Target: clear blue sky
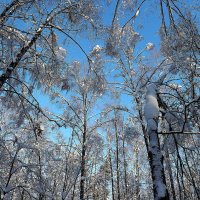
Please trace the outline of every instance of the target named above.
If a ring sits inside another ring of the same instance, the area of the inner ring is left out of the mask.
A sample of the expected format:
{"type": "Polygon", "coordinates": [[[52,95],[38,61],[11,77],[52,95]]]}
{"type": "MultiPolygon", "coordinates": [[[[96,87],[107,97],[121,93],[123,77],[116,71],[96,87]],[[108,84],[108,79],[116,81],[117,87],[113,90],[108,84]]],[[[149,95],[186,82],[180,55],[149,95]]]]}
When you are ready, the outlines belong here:
{"type": "MultiPolygon", "coordinates": [[[[139,16],[135,19],[134,23],[134,27],[135,31],[140,33],[143,38],[137,45],[136,51],[139,51],[144,48],[147,43],[152,42],[155,46],[155,50],[159,51],[159,29],[161,22],[161,18],[159,8],[159,4],[152,0],[147,0],[142,6],[140,10],[139,16]]],[[[60,46],[61,46],[67,50],[66,62],[69,63],[74,60],[78,60],[82,63],[87,63],[86,57],[77,45],[72,42],[68,45],[62,43],[65,38],[64,34],[58,33],[59,40],[58,41],[60,46]]],[[[44,94],[39,91],[34,91],[34,95],[39,102],[42,108],[48,108],[52,112],[59,114],[63,111],[56,105],[50,102],[50,100],[48,96],[44,94]]],[[[100,39],[96,40],[91,40],[86,37],[80,36],[75,36],[71,34],[71,35],[82,47],[88,54],[96,44],[100,45],[104,45],[104,41],[100,39]]],[[[111,25],[114,13],[116,2],[117,1],[113,0],[109,7],[106,7],[102,2],[102,10],[103,14],[102,15],[103,21],[107,26],[111,25]]],[[[135,14],[136,10],[132,12],[127,12],[125,16],[121,20],[121,24],[124,24],[131,16],[135,14]]],[[[21,22],[18,25],[20,29],[25,29],[30,25],[25,23],[21,22]]],[[[131,100],[125,96],[123,96],[123,102],[128,105],[131,104],[131,100]]],[[[190,6],[190,1],[188,0],[185,2],[190,6]]],[[[4,0],[1,2],[10,2],[10,0],[4,0]]],[[[148,56],[150,55],[144,54],[148,56]]]]}
{"type": "MultiPolygon", "coordinates": [[[[135,31],[140,33],[140,35],[144,38],[138,43],[136,51],[139,51],[144,48],[147,43],[151,42],[155,44],[155,48],[159,48],[159,36],[158,34],[160,23],[159,8],[151,8],[151,2],[148,1],[141,7],[139,16],[135,19],[134,25],[135,31]]],[[[72,42],[68,47],[61,42],[65,39],[63,34],[58,34],[59,42],[62,47],[67,49],[67,53],[66,62],[70,62],[74,60],[77,60],[83,63],[87,63],[86,56],[82,52],[78,46],[72,42]]],[[[62,110],[56,105],[51,103],[49,98],[47,95],[41,94],[41,91],[35,91],[34,95],[40,103],[41,107],[50,109],[51,112],[62,113],[62,110]]],[[[79,43],[82,47],[88,54],[91,50],[96,44],[101,45],[105,44],[103,40],[92,40],[78,36],[75,37],[72,35],[79,43]]],[[[116,1],[113,2],[108,8],[102,9],[104,13],[103,18],[104,24],[111,25],[114,13],[114,10],[116,1]]],[[[124,95],[123,96],[123,103],[127,105],[131,103],[131,99],[124,95]]],[[[130,14],[123,19],[122,24],[134,14],[135,14],[135,10],[131,13],[127,13],[130,14]]],[[[69,134],[69,129],[62,129],[63,135],[69,134]]]]}

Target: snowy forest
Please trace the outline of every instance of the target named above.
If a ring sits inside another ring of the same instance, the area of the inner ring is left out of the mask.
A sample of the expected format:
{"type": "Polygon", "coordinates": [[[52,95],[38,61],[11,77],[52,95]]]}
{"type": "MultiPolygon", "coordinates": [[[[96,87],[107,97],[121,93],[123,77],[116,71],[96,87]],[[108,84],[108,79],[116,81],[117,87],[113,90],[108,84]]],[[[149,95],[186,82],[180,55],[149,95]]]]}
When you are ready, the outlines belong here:
{"type": "Polygon", "coordinates": [[[200,45],[199,27],[200,23],[200,5],[198,0],[0,0],[0,200],[196,200],[200,199],[200,45]]]}

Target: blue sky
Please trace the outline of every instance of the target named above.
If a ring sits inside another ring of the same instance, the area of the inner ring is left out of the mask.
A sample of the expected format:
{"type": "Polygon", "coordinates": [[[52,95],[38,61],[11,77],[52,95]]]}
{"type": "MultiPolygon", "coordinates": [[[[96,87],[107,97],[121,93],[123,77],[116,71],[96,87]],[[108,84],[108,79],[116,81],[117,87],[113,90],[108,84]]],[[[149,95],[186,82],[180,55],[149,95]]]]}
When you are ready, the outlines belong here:
{"type": "MultiPolygon", "coordinates": [[[[152,42],[155,46],[155,51],[159,51],[159,45],[160,41],[159,36],[159,29],[161,22],[161,18],[159,8],[159,4],[154,1],[148,0],[141,6],[139,15],[134,21],[133,26],[136,32],[137,32],[141,35],[143,39],[137,44],[135,51],[138,52],[145,47],[147,43],[152,42]]],[[[70,45],[64,44],[63,42],[66,36],[61,33],[56,32],[58,35],[59,40],[58,41],[59,45],[67,50],[66,62],[69,63],[75,60],[77,60],[87,65],[87,61],[86,57],[77,45],[71,41],[70,45]]],[[[106,43],[100,38],[94,40],[88,39],[85,34],[76,36],[71,33],[68,34],[73,37],[81,46],[88,55],[94,46],[98,44],[98,45],[102,46],[106,43]]],[[[60,115],[63,111],[59,107],[59,106],[51,102],[49,97],[39,90],[35,90],[34,95],[39,102],[42,108],[48,108],[52,112],[60,115]]],[[[111,4],[107,8],[104,4],[102,0],[102,15],[103,23],[109,27],[112,23],[116,3],[117,2],[113,0],[111,4]]],[[[121,25],[125,23],[129,18],[135,14],[136,10],[126,12],[125,16],[120,15],[121,25]]],[[[121,99],[125,105],[131,106],[131,99],[124,95],[123,95],[121,99]]],[[[25,29],[29,28],[30,24],[25,23],[21,21],[17,26],[21,29],[25,29]]],[[[151,54],[147,53],[144,53],[145,56],[151,57],[151,54]]],[[[10,0],[4,0],[1,2],[10,2],[10,0]]],[[[103,100],[104,103],[106,103],[106,96],[103,100]]],[[[185,2],[189,5],[190,1],[185,2]]]]}
{"type": "MultiPolygon", "coordinates": [[[[141,6],[139,16],[135,19],[133,24],[134,30],[142,36],[142,40],[137,44],[135,51],[138,52],[145,47],[147,43],[152,42],[155,46],[155,51],[159,51],[159,45],[160,41],[159,36],[159,29],[161,22],[161,18],[159,8],[159,4],[154,1],[148,0],[141,6]]],[[[69,63],[75,60],[77,60],[87,65],[87,61],[86,57],[77,45],[71,41],[70,45],[62,43],[64,42],[66,36],[56,31],[58,37],[58,41],[59,45],[67,50],[66,62],[69,63]]],[[[105,45],[105,42],[99,38],[95,40],[90,40],[92,39],[87,38],[86,34],[74,36],[73,32],[68,34],[73,37],[81,46],[85,51],[88,55],[92,48],[97,44],[101,46],[105,45]]],[[[58,114],[62,114],[62,109],[59,108],[59,106],[51,102],[49,97],[39,90],[35,90],[34,95],[39,102],[42,108],[48,108],[52,112],[58,114]]],[[[112,23],[116,2],[117,1],[113,1],[107,8],[102,2],[102,15],[103,23],[109,27],[112,23]]],[[[136,9],[132,11],[127,11],[125,16],[120,15],[121,25],[125,23],[128,19],[136,13],[136,9]]],[[[124,95],[123,95],[121,100],[122,100],[124,104],[131,106],[131,99],[124,95]]],[[[20,21],[17,26],[21,29],[25,29],[29,28],[30,24],[24,23],[20,21]]],[[[146,53],[145,51],[144,55],[150,57],[151,57],[151,53],[146,53]]],[[[11,2],[8,0],[3,0],[3,2],[11,2]]],[[[186,1],[189,5],[191,1],[186,1]]],[[[112,64],[107,64],[110,65],[112,64]]]]}
{"type": "MultiPolygon", "coordinates": [[[[135,31],[140,33],[143,38],[137,46],[136,51],[139,51],[145,47],[148,42],[151,42],[155,44],[155,48],[159,48],[159,37],[158,30],[159,32],[160,21],[159,12],[154,12],[159,10],[159,8],[154,9],[150,7],[151,3],[148,2],[141,7],[139,16],[135,20],[134,25],[135,31]]],[[[66,62],[72,62],[73,60],[77,60],[83,63],[87,63],[86,57],[77,45],[72,43],[71,45],[67,46],[62,43],[65,38],[64,34],[58,33],[58,41],[59,45],[66,49],[67,53],[66,62]]],[[[59,114],[61,114],[63,110],[59,108],[59,106],[50,102],[50,98],[41,91],[34,91],[34,95],[38,100],[42,108],[48,108],[52,112],[59,114]]],[[[88,54],[95,45],[97,44],[101,46],[104,45],[104,41],[99,39],[97,40],[91,40],[80,36],[76,36],[71,35],[75,39],[88,54]]],[[[115,4],[115,0],[108,8],[104,9],[103,19],[104,23],[109,26],[112,22],[114,12],[115,4]]],[[[127,105],[131,104],[132,99],[127,97],[126,95],[123,95],[121,100],[127,105]]],[[[134,11],[123,19],[122,23],[124,23],[136,12],[134,11]]],[[[61,130],[64,135],[69,135],[71,131],[68,129],[66,130],[62,128],[61,130]]],[[[106,104],[105,99],[109,97],[104,97],[106,98],[102,101],[106,104]]],[[[98,113],[98,108],[97,111],[98,113]]]]}

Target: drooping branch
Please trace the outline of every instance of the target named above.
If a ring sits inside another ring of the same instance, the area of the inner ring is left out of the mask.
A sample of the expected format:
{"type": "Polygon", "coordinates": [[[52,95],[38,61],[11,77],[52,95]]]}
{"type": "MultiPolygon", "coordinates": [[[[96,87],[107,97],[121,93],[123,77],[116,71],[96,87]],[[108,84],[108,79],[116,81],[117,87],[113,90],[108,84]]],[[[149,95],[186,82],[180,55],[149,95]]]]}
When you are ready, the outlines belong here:
{"type": "Polygon", "coordinates": [[[113,28],[114,24],[117,14],[117,12],[119,5],[120,0],[117,0],[117,2],[115,8],[114,15],[112,21],[112,26],[113,28]]]}
{"type": "Polygon", "coordinates": [[[75,43],[80,49],[86,57],[88,61],[88,62],[90,66],[91,60],[84,49],[83,48],[75,39],[63,30],[62,29],[62,28],[51,23],[50,26],[55,29],[56,29],[65,35],[75,43]]]}
{"type": "Polygon", "coordinates": [[[34,35],[28,42],[24,44],[24,46],[20,49],[15,58],[8,66],[6,70],[0,77],[0,90],[4,84],[7,80],[11,76],[13,72],[18,66],[23,57],[31,48],[36,42],[37,40],[41,35],[43,31],[56,15],[58,15],[64,11],[66,12],[66,9],[69,7],[65,7],[60,10],[56,12],[54,12],[54,10],[51,11],[44,23],[40,25],[40,26],[37,30],[34,35]]]}
{"type": "Polygon", "coordinates": [[[141,7],[146,0],[143,0],[138,7],[136,12],[126,23],[122,26],[121,33],[123,33],[124,28],[134,19],[136,18],[141,7]]]}

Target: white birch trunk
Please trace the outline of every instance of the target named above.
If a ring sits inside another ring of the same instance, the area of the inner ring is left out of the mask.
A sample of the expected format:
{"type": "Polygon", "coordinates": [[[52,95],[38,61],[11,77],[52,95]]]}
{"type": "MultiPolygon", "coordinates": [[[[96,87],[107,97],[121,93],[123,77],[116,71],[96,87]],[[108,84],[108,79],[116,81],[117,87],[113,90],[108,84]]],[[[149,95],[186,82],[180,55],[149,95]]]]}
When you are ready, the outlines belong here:
{"type": "Polygon", "coordinates": [[[147,131],[149,138],[149,146],[148,153],[151,170],[153,185],[154,199],[157,200],[169,200],[168,190],[167,190],[164,171],[163,160],[163,156],[161,152],[160,147],[158,133],[158,124],[159,108],[157,98],[157,85],[155,84],[150,84],[147,88],[146,99],[146,103],[144,108],[144,112],[145,118],[147,122],[147,131]]]}

